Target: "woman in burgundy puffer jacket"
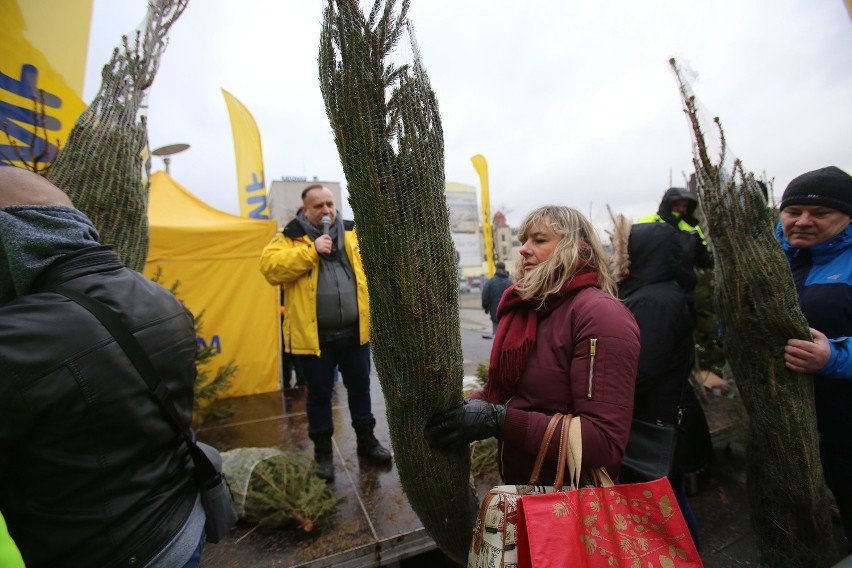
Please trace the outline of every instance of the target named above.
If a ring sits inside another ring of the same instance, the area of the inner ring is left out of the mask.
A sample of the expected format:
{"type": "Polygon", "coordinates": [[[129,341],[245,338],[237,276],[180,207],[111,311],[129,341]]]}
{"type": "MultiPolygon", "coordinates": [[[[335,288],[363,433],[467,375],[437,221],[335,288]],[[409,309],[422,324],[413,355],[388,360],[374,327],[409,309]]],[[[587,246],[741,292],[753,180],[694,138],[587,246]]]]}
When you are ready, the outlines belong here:
{"type": "MultiPolygon", "coordinates": [[[[543,206],[527,214],[519,229],[522,261],[517,263],[515,283],[505,294],[498,309],[499,323],[491,355],[488,381],[483,390],[470,395],[464,405],[436,415],[427,422],[425,436],[432,447],[445,448],[495,436],[499,442],[498,461],[504,484],[527,484],[546,427],[553,413],[573,414],[582,418],[583,468],[606,467],[613,479],[617,477],[630,429],[639,347],[639,331],[633,316],[614,295],[616,288],[603,250],[592,224],[576,209],[560,206],[543,206]]],[[[555,431],[538,483],[551,484],[555,478],[559,435],[555,431]]]]}

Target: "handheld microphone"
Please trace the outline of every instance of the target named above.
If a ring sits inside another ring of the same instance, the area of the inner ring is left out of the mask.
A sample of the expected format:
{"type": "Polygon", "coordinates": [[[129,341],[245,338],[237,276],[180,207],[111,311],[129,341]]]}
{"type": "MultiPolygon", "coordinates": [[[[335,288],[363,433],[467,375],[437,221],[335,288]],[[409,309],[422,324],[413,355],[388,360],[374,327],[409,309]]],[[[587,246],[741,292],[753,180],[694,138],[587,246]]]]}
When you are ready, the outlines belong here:
{"type": "Polygon", "coordinates": [[[331,217],[328,215],[324,215],[321,219],[321,220],[323,227],[323,235],[328,235],[329,233],[329,229],[331,222],[331,217]]]}

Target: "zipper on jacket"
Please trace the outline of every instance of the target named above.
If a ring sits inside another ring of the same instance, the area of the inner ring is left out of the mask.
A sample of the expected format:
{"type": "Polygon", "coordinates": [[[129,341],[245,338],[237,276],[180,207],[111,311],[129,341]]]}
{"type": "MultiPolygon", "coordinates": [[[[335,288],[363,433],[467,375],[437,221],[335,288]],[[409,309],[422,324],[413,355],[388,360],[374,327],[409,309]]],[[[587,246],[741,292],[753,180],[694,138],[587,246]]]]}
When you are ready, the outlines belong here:
{"type": "Polygon", "coordinates": [[[596,352],[596,348],[597,338],[590,338],[589,351],[590,358],[588,378],[587,394],[587,398],[592,398],[593,388],[594,367],[596,352]]]}

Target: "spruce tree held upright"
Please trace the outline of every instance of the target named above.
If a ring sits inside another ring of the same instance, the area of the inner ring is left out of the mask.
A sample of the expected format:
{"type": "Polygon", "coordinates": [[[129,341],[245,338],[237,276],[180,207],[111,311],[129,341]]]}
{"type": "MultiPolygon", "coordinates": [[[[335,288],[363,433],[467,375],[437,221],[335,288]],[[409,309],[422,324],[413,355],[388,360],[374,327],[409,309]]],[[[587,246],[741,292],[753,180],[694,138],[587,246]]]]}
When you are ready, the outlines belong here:
{"type": "Polygon", "coordinates": [[[324,11],[319,60],[319,74],[322,93],[347,182],[370,292],[371,342],[376,367],[386,400],[388,424],[400,480],[413,510],[444,553],[462,564],[466,558],[477,508],[476,498],[469,483],[470,459],[467,449],[452,453],[430,450],[423,437],[424,422],[433,414],[462,403],[463,362],[461,348],[455,258],[445,197],[443,133],[437,103],[406,18],[410,2],[403,0],[396,11],[397,0],[377,0],[366,18],[355,0],[329,0],[324,11]],[[414,63],[397,65],[388,61],[391,52],[408,36],[414,63]]]}
{"type": "Polygon", "coordinates": [[[747,449],[747,485],[753,527],[758,539],[762,565],[778,568],[816,568],[830,566],[838,559],[828,512],[828,498],[820,464],[813,394],[813,376],[790,372],[784,365],[783,348],[790,337],[809,339],[807,323],[800,309],[791,271],[773,231],[773,216],[752,174],[745,171],[740,160],[735,160],[729,172],[726,168],[726,143],[720,129],[721,155],[718,165],[710,160],[698,117],[697,104],[675,60],[671,60],[694,139],[694,160],[701,204],[708,224],[708,234],[715,252],[716,310],[721,325],[725,355],[733,371],[749,417],[747,449]]]}
{"type": "Polygon", "coordinates": [[[147,212],[149,163],[147,122],[143,113],[144,103],[167,44],[169,30],[186,8],[188,0],[151,0],[145,22],[132,38],[122,37],[121,48],[116,48],[109,63],[103,67],[101,87],[93,100],[80,116],[69,134],[65,147],[60,152],[45,177],[68,194],[75,207],[87,215],[99,232],[101,243],[115,245],[116,253],[128,268],[142,272],[147,255],[149,236],[147,212]]]}

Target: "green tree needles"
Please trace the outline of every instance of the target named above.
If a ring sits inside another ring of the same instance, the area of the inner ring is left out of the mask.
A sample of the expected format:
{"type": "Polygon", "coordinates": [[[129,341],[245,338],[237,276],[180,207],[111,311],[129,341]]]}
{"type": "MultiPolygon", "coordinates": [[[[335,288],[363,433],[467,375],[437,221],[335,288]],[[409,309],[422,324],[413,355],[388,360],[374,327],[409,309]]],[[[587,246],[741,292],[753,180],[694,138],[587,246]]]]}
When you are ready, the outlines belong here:
{"type": "Polygon", "coordinates": [[[758,538],[762,566],[800,568],[831,566],[838,558],[828,511],[828,501],[820,464],[811,375],[791,373],[784,365],[783,348],[788,338],[809,338],[807,322],[801,312],[790,269],[773,231],[773,216],[752,174],[746,172],[738,159],[728,172],[725,167],[726,143],[720,126],[720,164],[711,162],[698,117],[697,105],[676,62],[671,60],[695,143],[694,161],[697,175],[699,195],[715,254],[715,307],[722,328],[724,352],[734,374],[749,417],[747,445],[747,484],[753,527],[758,538]]]}
{"type": "Polygon", "coordinates": [[[145,117],[140,115],[147,92],[155,77],[161,56],[166,47],[168,30],[185,9],[188,0],[156,0],[149,3],[147,16],[141,30],[136,32],[134,42],[129,41],[127,36],[122,36],[122,49],[116,48],[109,63],[102,69],[102,82],[98,93],[76,122],[65,145],[45,177],[68,194],[75,207],[87,215],[99,232],[101,242],[114,245],[117,253],[127,267],[142,272],[147,255],[149,238],[147,213],[149,164],[147,127],[145,117]]]}
{"type": "Polygon", "coordinates": [[[319,75],[322,93],[347,182],[350,202],[354,211],[370,296],[371,338],[374,359],[386,401],[388,423],[400,480],[413,510],[444,553],[462,564],[466,558],[477,508],[476,497],[469,483],[470,465],[468,449],[451,453],[430,450],[423,437],[424,422],[434,413],[461,404],[463,371],[455,260],[445,196],[443,133],[437,103],[406,18],[410,1],[403,0],[397,13],[395,0],[377,0],[366,18],[355,0],[328,0],[324,13],[319,59],[319,75]],[[385,60],[405,36],[411,39],[412,64],[395,65],[385,60]]]}

